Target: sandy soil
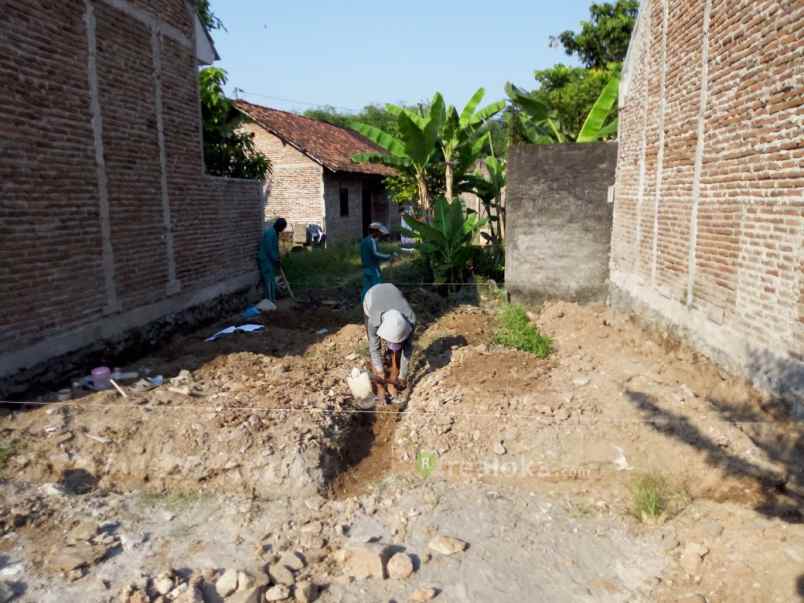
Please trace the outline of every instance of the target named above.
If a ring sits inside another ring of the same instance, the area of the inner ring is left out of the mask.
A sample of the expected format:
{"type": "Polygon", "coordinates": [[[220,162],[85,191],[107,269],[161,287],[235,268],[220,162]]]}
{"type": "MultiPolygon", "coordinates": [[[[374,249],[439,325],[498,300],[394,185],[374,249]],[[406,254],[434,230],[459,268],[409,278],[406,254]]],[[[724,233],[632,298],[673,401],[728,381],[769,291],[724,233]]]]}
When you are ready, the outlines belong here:
{"type": "Polygon", "coordinates": [[[305,308],[289,308],[255,321],[267,325],[264,333],[236,335],[209,344],[203,340],[236,317],[180,338],[128,368],[146,367],[165,376],[166,385],[124,398],[110,391],[90,394],[64,404],[11,412],[0,419],[0,439],[14,450],[3,469],[6,479],[0,498],[0,579],[24,601],[135,601],[120,591],[132,583],[144,593],[159,574],[176,569],[176,583],[195,574],[212,586],[223,568],[241,569],[257,576],[282,552],[299,549],[308,560],[294,581],[320,584],[320,601],[405,601],[416,588],[431,585],[442,601],[793,601],[804,594],[804,528],[802,524],[804,429],[788,418],[783,404],[763,397],[662,333],[651,333],[603,307],[550,303],[532,319],[555,340],[556,352],[547,360],[493,345],[494,302],[449,304],[433,293],[413,290],[410,294],[421,320],[413,375],[405,404],[366,414],[354,406],[344,381],[348,371],[366,362],[365,335],[353,308],[340,300],[305,308]],[[339,555],[367,525],[377,541],[412,554],[419,567],[410,579],[349,580],[339,555]],[[656,520],[634,516],[632,488],[643,474],[663,477],[671,497],[670,509],[656,520]],[[447,533],[470,543],[462,554],[428,559],[427,541],[436,533],[447,533]],[[416,461],[428,457],[429,472],[416,461]]]}

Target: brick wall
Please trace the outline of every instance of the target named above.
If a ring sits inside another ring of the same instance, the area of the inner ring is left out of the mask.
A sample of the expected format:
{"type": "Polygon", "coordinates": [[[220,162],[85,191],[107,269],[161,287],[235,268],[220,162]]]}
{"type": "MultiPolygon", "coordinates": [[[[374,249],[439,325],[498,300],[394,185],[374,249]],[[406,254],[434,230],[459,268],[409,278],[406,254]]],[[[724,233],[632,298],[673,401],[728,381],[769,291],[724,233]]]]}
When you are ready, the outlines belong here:
{"type": "Polygon", "coordinates": [[[327,173],[324,178],[324,188],[326,208],[326,229],[328,241],[336,243],[352,241],[362,238],[363,234],[362,199],[364,179],[358,176],[327,173]],[[348,192],[348,199],[349,211],[348,216],[340,216],[340,190],[345,188],[348,192]]]}
{"type": "Polygon", "coordinates": [[[614,303],[637,309],[676,328],[722,364],[746,375],[759,385],[795,397],[804,395],[804,253],[804,138],[801,127],[804,116],[804,4],[789,0],[644,0],[629,53],[620,98],[620,136],[611,265],[614,303]]]}
{"type": "Polygon", "coordinates": [[[323,169],[321,165],[261,127],[253,123],[245,123],[241,129],[254,135],[255,147],[270,159],[272,166],[272,176],[265,186],[266,205],[265,209],[266,219],[272,219],[278,216],[284,217],[290,224],[317,224],[324,227],[323,212],[324,208],[323,169]]]}
{"type": "Polygon", "coordinates": [[[255,269],[254,257],[261,227],[260,183],[210,178],[204,175],[192,9],[185,0],[5,0],[0,25],[0,75],[4,84],[0,97],[0,293],[0,377],[28,367],[129,328],[228,291],[249,280],[255,269]]]}
{"type": "Polygon", "coordinates": [[[401,220],[397,206],[389,200],[381,178],[367,175],[326,172],[324,178],[324,184],[326,207],[326,227],[328,240],[334,242],[354,241],[363,237],[363,194],[366,190],[370,196],[368,223],[375,221],[383,222],[391,229],[399,229],[401,220]],[[349,201],[349,215],[341,217],[340,212],[340,189],[348,189],[349,201]]]}

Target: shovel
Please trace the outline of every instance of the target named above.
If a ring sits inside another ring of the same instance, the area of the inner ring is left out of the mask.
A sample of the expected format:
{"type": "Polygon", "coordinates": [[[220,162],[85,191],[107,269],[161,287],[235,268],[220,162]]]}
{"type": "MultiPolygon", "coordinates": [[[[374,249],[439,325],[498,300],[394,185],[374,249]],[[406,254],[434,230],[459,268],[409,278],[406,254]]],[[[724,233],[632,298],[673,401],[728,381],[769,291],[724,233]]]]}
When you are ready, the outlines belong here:
{"type": "Polygon", "coordinates": [[[294,302],[299,303],[292,289],[290,282],[285,273],[284,269],[280,265],[280,273],[283,279],[288,290],[290,296],[294,302]]]}
{"type": "Polygon", "coordinates": [[[293,301],[294,306],[298,307],[306,307],[310,305],[309,301],[304,302],[298,299],[295,295],[289,280],[286,275],[283,268],[280,266],[280,272],[281,276],[284,281],[287,288],[288,293],[293,301]]]}

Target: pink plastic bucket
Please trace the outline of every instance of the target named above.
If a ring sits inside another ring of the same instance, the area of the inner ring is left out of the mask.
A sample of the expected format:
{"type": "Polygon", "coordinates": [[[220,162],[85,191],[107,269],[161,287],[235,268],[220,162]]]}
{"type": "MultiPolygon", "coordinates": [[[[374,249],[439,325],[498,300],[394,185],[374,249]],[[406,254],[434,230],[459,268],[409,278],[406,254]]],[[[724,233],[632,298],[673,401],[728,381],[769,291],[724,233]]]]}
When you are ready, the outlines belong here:
{"type": "Polygon", "coordinates": [[[97,389],[107,389],[111,387],[111,370],[107,367],[99,367],[92,370],[91,374],[93,386],[97,389]]]}

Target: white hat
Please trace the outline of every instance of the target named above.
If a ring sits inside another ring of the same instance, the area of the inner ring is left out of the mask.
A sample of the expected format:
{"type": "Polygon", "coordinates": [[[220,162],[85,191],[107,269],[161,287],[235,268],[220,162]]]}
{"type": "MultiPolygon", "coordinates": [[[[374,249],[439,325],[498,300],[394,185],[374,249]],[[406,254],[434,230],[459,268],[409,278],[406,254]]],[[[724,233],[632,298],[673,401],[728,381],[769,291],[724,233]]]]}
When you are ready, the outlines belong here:
{"type": "Polygon", "coordinates": [[[386,312],[382,315],[381,323],[377,332],[378,336],[390,343],[402,343],[407,339],[412,330],[412,326],[398,310],[393,309],[386,312]]]}
{"type": "Polygon", "coordinates": [[[389,235],[390,233],[389,229],[383,224],[379,222],[372,222],[369,226],[369,230],[375,230],[379,231],[382,235],[389,235]]]}

